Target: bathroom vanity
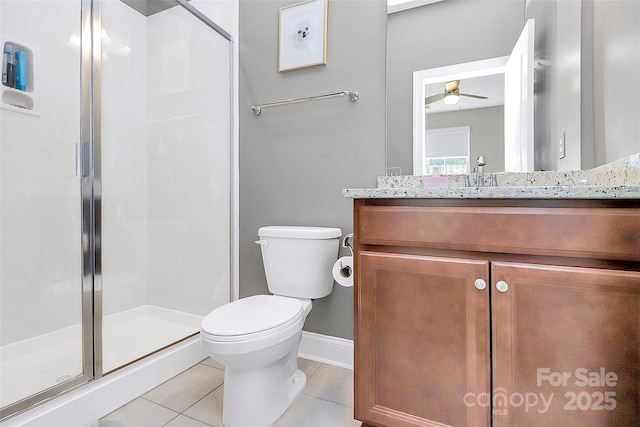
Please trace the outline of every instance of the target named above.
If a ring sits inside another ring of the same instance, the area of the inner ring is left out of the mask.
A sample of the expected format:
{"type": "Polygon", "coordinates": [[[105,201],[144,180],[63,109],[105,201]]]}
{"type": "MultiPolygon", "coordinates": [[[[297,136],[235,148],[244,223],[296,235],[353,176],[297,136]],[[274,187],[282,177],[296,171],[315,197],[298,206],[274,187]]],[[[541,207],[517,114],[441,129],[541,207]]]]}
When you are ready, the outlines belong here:
{"type": "Polygon", "coordinates": [[[355,304],[355,417],[366,425],[385,426],[607,426],[640,425],[640,186],[565,189],[564,187],[490,189],[388,189],[345,190],[345,196],[354,198],[355,304]],[[461,191],[477,191],[474,196],[461,195],[461,191]]]}

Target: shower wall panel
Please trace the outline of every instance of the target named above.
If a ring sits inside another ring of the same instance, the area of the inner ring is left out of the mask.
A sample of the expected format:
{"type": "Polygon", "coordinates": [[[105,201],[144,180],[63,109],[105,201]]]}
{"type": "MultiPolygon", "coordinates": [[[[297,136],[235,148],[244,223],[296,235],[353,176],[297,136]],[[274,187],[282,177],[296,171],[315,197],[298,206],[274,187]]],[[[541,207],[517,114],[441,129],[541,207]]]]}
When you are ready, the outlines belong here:
{"type": "Polygon", "coordinates": [[[149,271],[149,300],[151,304],[200,315],[204,315],[230,300],[230,88],[228,42],[181,8],[172,8],[147,18],[148,122],[147,181],[149,185],[149,271]]]}
{"type": "Polygon", "coordinates": [[[147,304],[148,296],[148,233],[147,220],[149,203],[147,173],[147,22],[144,16],[118,0],[103,0],[102,5],[103,36],[101,117],[102,217],[102,256],[103,314],[107,315],[147,304]]]}

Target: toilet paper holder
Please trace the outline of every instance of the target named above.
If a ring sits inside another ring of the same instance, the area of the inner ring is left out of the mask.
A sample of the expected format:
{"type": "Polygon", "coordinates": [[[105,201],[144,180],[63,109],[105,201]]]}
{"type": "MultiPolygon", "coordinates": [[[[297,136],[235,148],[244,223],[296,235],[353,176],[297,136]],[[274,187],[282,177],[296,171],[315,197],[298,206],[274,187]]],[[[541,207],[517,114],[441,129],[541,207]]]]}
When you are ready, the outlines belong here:
{"type": "Polygon", "coordinates": [[[345,235],[342,241],[342,247],[345,248],[349,248],[350,252],[351,252],[351,256],[353,256],[353,248],[351,244],[350,244],[348,240],[351,239],[353,239],[354,235],[353,233],[348,233],[350,234],[345,235]]]}
{"type": "Polygon", "coordinates": [[[340,263],[340,267],[339,271],[341,276],[345,278],[347,278],[351,277],[352,273],[352,267],[348,265],[344,265],[341,260],[340,263]]]}
{"type": "MultiPolygon", "coordinates": [[[[352,275],[352,267],[348,265],[343,264],[342,258],[339,260],[340,266],[339,272],[342,277],[347,278],[352,275]]],[[[353,233],[348,233],[350,234],[345,235],[342,241],[342,248],[349,248],[352,258],[353,256],[353,246],[349,243],[349,239],[353,239],[354,236],[353,233]]]]}

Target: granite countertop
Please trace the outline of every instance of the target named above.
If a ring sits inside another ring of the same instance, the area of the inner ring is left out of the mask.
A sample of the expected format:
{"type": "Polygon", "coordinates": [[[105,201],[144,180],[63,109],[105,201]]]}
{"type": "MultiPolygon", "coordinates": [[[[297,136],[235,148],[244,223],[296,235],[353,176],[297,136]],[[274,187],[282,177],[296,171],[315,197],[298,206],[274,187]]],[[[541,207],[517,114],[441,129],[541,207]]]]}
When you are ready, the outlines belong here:
{"type": "Polygon", "coordinates": [[[474,174],[468,176],[460,175],[449,176],[443,183],[442,177],[437,184],[430,184],[430,177],[416,176],[382,176],[377,178],[377,188],[343,189],[343,197],[350,198],[450,198],[490,199],[494,198],[553,199],[640,199],[640,153],[591,170],[581,171],[557,172],[550,171],[523,173],[505,173],[485,174],[485,179],[493,179],[495,186],[476,186],[474,174]]]}

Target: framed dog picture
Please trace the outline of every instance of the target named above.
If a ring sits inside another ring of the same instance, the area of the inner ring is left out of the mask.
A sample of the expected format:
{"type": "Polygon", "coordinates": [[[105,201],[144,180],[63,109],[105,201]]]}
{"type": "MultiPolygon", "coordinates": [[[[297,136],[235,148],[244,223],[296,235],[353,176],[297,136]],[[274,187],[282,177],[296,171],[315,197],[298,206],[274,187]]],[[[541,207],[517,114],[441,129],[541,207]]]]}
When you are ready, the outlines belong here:
{"type": "Polygon", "coordinates": [[[327,23],[328,5],[328,0],[310,0],[280,8],[279,27],[279,72],[294,70],[307,67],[326,64],[327,23]]]}

